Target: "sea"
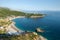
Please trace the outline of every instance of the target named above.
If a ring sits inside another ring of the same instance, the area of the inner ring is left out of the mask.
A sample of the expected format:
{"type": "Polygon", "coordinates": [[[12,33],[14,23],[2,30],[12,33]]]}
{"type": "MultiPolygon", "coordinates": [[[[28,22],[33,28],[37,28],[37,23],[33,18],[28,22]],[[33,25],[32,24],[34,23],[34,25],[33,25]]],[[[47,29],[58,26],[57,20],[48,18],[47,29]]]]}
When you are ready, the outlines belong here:
{"type": "Polygon", "coordinates": [[[42,33],[36,32],[40,35],[41,35],[49,40],[60,40],[60,11],[40,11],[40,13],[45,14],[47,14],[42,18],[34,18],[36,19],[32,18],[17,18],[13,20],[16,24],[15,24],[17,28],[21,29],[19,30],[28,31],[35,32],[36,28],[38,28],[38,27],[42,29],[43,30],[45,31],[42,33]]]}

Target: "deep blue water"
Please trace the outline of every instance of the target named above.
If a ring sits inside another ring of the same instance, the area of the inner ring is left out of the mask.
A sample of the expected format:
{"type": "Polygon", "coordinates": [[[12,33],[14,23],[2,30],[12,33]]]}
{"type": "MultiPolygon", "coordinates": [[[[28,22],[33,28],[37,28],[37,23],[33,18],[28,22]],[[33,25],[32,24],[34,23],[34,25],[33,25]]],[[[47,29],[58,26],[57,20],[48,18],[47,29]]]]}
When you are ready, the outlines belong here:
{"type": "MultiPolygon", "coordinates": [[[[35,31],[36,28],[39,27],[44,30],[45,32],[41,33],[41,35],[48,39],[48,40],[60,40],[60,12],[59,11],[54,12],[54,11],[42,12],[42,13],[47,14],[45,17],[42,18],[38,18],[38,19],[32,19],[32,18],[18,18],[14,20],[16,23],[15,25],[20,29],[22,30],[35,31]]],[[[40,34],[40,33],[39,34],[40,34]]]]}

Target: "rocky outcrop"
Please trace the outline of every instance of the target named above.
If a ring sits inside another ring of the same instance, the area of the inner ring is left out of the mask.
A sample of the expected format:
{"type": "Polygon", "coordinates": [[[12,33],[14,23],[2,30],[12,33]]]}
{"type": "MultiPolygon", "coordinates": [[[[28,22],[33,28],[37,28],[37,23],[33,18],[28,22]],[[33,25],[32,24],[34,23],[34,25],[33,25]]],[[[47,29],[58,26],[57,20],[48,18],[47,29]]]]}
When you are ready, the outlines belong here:
{"type": "Polygon", "coordinates": [[[44,32],[42,29],[38,28],[37,27],[35,31],[38,32],[44,32]]]}

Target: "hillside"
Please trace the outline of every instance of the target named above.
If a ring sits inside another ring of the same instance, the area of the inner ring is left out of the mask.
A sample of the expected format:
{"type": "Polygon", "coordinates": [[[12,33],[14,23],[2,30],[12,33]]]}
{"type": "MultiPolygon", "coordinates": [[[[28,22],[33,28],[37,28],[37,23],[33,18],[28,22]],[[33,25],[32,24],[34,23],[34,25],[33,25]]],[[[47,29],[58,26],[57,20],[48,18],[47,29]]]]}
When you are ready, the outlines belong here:
{"type": "Polygon", "coordinates": [[[14,15],[15,16],[22,16],[29,17],[34,16],[38,16],[42,17],[44,15],[42,14],[37,14],[31,13],[27,13],[19,11],[11,10],[8,8],[4,8],[0,7],[0,17],[6,18],[5,17],[14,15]]]}
{"type": "Polygon", "coordinates": [[[5,17],[13,15],[18,16],[24,16],[26,14],[23,12],[11,10],[7,8],[0,8],[0,17],[5,17]]]}

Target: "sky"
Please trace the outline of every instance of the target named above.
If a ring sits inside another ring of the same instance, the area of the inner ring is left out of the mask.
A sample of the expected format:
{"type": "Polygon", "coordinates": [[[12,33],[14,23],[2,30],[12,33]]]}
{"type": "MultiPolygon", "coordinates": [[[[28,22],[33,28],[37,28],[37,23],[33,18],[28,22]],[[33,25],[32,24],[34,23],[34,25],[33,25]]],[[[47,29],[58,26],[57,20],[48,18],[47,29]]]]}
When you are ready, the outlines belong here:
{"type": "Polygon", "coordinates": [[[56,11],[60,11],[60,0],[0,0],[0,7],[7,7],[11,9],[18,10],[36,10],[34,11],[41,10],[39,11],[44,10],[49,10],[56,11]]]}

